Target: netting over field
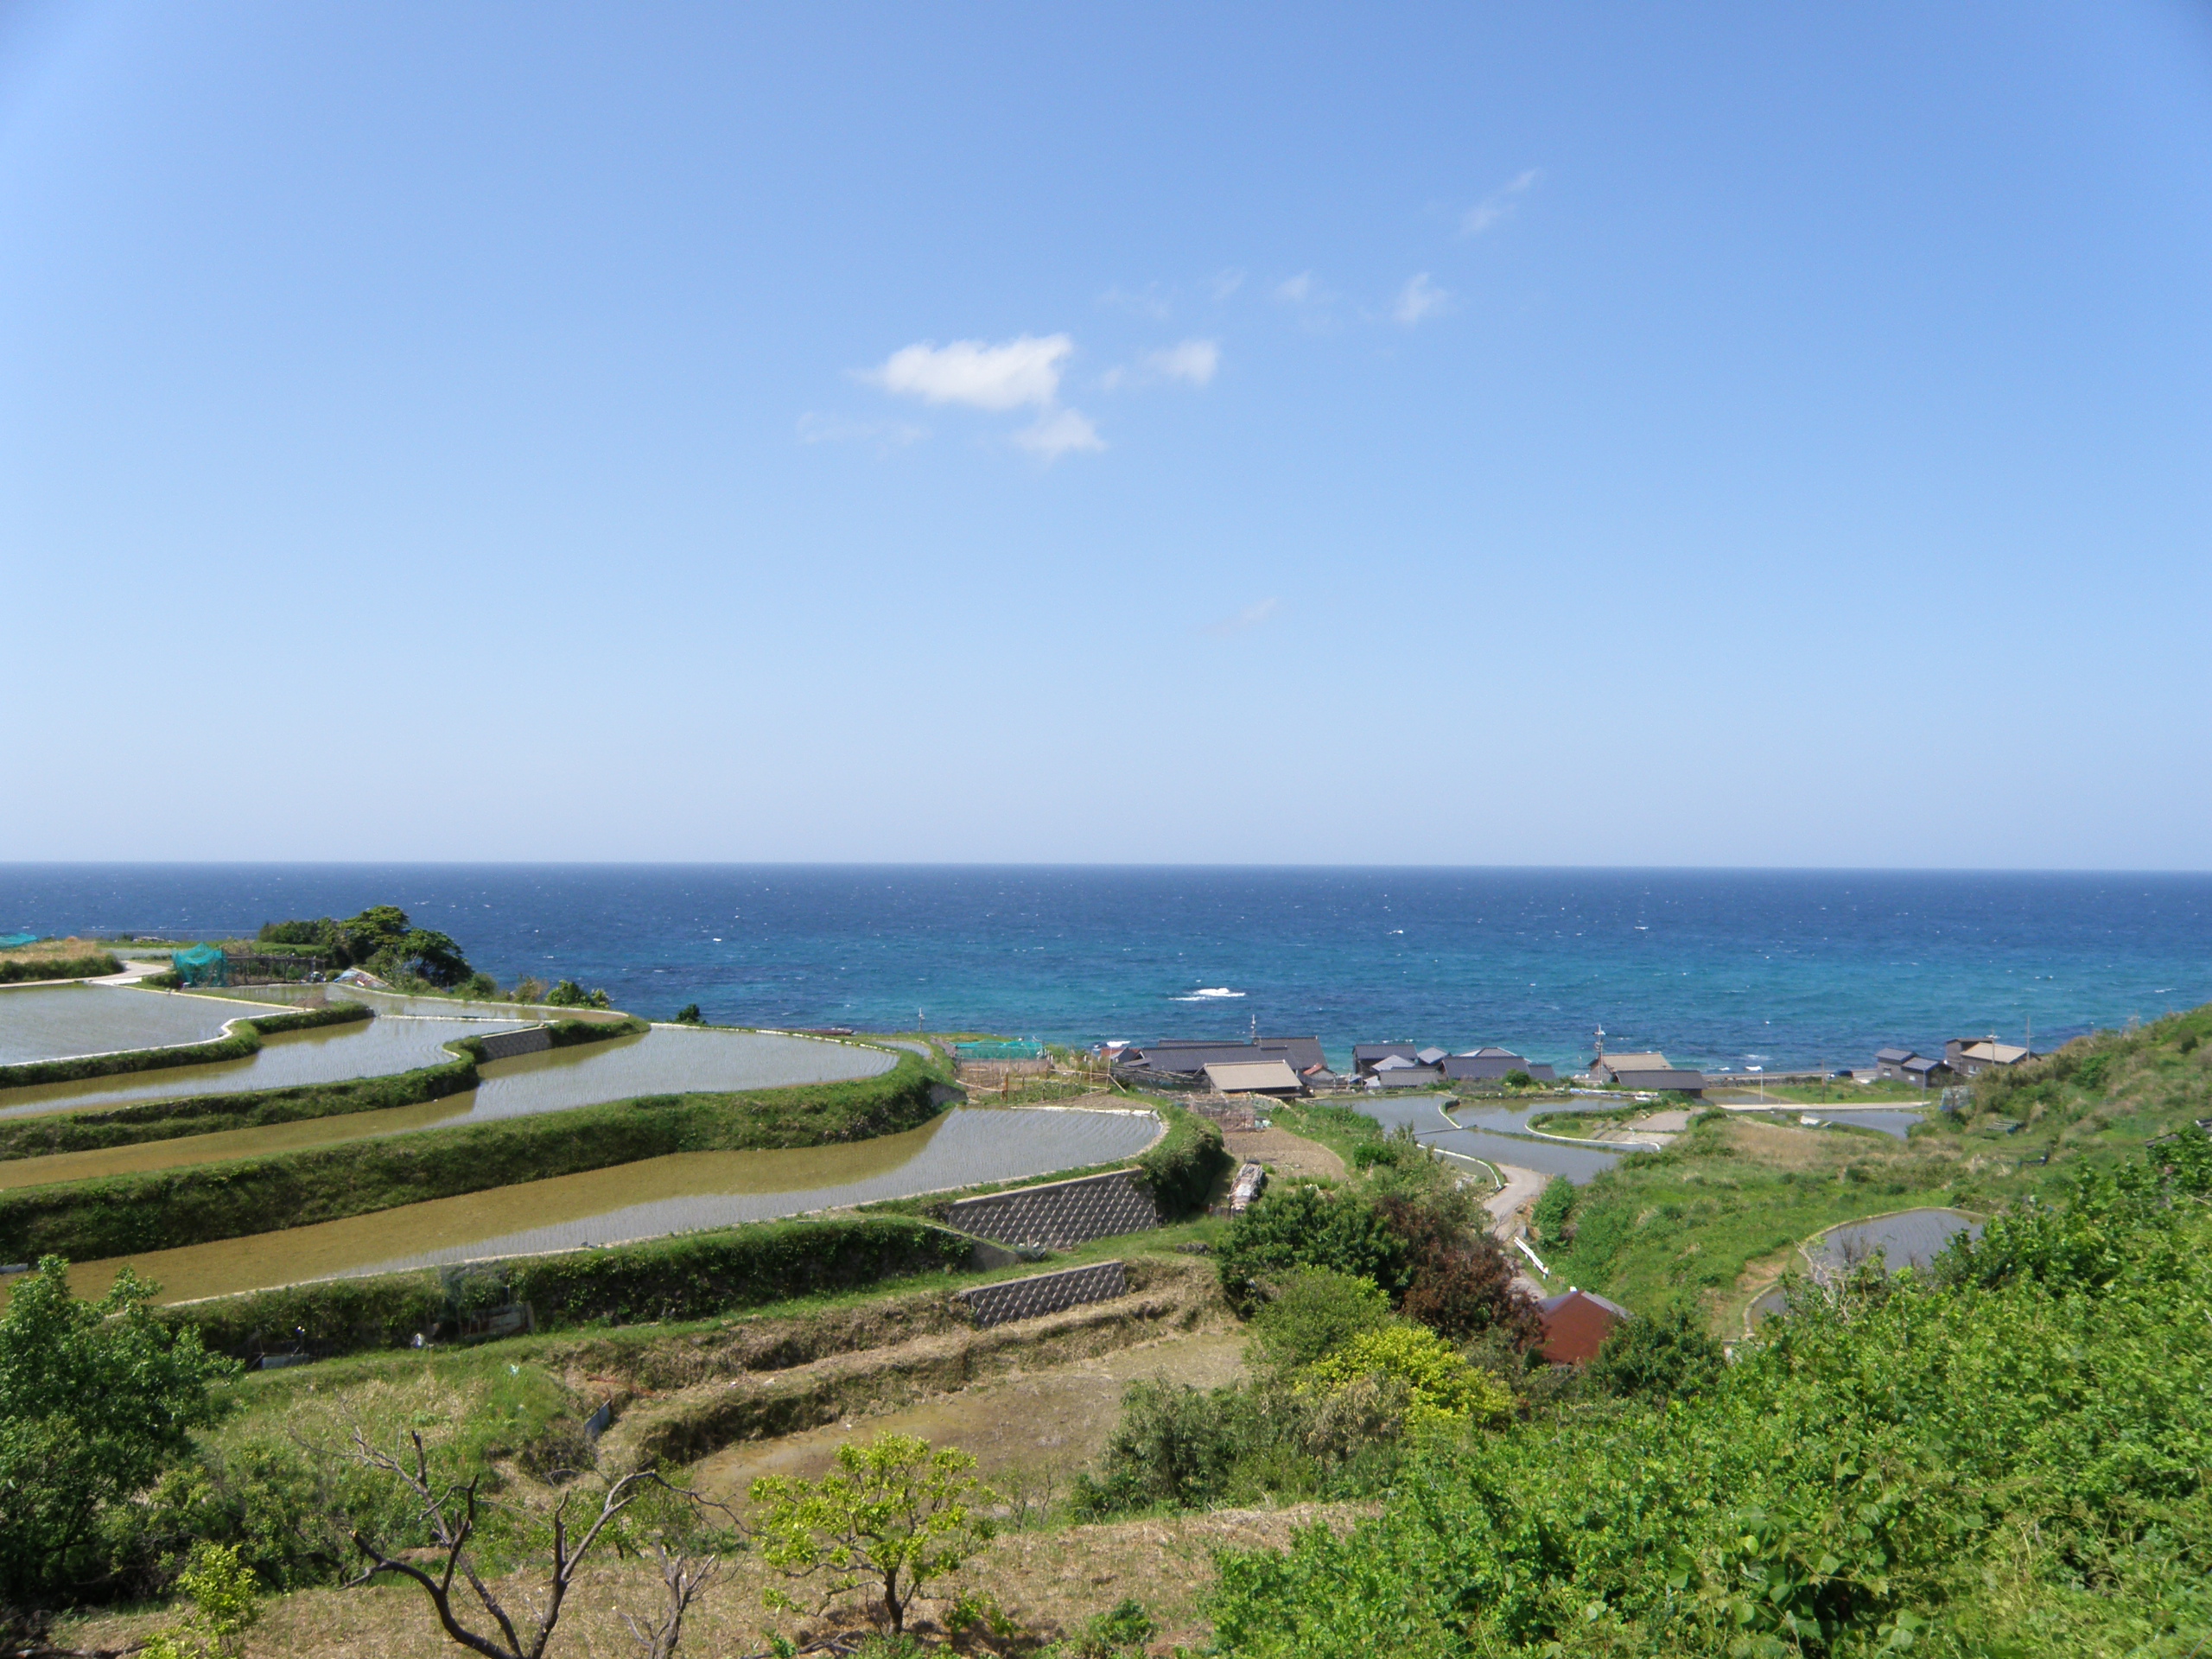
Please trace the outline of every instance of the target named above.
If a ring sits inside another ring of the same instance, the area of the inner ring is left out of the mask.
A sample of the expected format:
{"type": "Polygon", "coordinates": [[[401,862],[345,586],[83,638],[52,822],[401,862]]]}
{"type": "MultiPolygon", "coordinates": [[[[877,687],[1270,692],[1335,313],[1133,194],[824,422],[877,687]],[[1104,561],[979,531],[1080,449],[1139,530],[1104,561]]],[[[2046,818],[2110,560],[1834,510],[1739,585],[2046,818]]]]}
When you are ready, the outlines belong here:
{"type": "Polygon", "coordinates": [[[1045,1052],[1042,1041],[1021,1039],[1018,1040],[964,1042],[955,1045],[960,1059],[967,1060],[1036,1059],[1042,1057],[1045,1052]]]}
{"type": "Polygon", "coordinates": [[[200,987],[225,987],[227,983],[227,960],[222,949],[210,946],[200,946],[172,952],[172,963],[181,985],[200,987]]]}

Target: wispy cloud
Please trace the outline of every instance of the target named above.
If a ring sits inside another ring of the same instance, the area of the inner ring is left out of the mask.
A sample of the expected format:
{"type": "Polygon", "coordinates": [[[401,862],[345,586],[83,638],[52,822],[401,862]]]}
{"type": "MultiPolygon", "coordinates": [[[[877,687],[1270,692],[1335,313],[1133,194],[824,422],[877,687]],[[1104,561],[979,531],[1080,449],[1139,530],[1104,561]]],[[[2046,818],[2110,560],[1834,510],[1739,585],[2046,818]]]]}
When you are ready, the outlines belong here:
{"type": "Polygon", "coordinates": [[[1004,410],[1028,405],[1050,406],[1057,396],[1063,365],[1075,347],[1067,334],[1043,337],[1020,336],[995,346],[976,340],[956,340],[940,347],[930,342],[917,343],[893,353],[879,369],[864,373],[861,378],[894,394],[912,396],[931,404],[959,404],[986,410],[1004,410]]]}
{"type": "Polygon", "coordinates": [[[1220,355],[1218,345],[1215,340],[1192,339],[1166,348],[1143,353],[1140,359],[1141,365],[1152,373],[1165,379],[1183,381],[1199,388],[1208,385],[1218,369],[1220,355]]]}
{"type": "Polygon", "coordinates": [[[1223,637],[1236,634],[1261,626],[1274,614],[1280,607],[1280,599],[1270,596],[1245,607],[1233,615],[1212,624],[1205,630],[1210,635],[1223,637]]]}
{"type": "Polygon", "coordinates": [[[872,422],[810,411],[801,415],[796,425],[798,442],[810,443],[877,441],[889,447],[902,447],[929,436],[927,428],[902,422],[872,422]]]}
{"type": "Polygon", "coordinates": [[[1142,289],[1132,290],[1116,285],[1099,296],[1099,303],[1134,315],[1164,321],[1173,314],[1173,294],[1156,283],[1147,283],[1142,289]]]}
{"type": "Polygon", "coordinates": [[[1462,218],[1459,234],[1464,238],[1480,235],[1511,215],[1517,205],[1517,199],[1529,190],[1541,177],[1541,168],[1529,168],[1467,210],[1462,218]]]}
{"type": "Polygon", "coordinates": [[[1217,302],[1223,302],[1235,295],[1242,287],[1245,280],[1245,274],[1242,270],[1230,269],[1218,273],[1211,280],[1210,288],[1211,297],[1217,302]]]}
{"type": "Polygon", "coordinates": [[[1071,451],[1100,451],[1108,447],[1091,422],[1077,410],[1065,408],[1042,413],[1035,422],[1013,434],[1011,442],[1048,463],[1071,451]]]}
{"type": "Polygon", "coordinates": [[[1221,353],[1217,341],[1193,338],[1172,346],[1140,353],[1135,368],[1112,367],[1100,379],[1104,390],[1113,391],[1167,381],[1182,381],[1198,388],[1206,386],[1217,372],[1221,353]]]}
{"type": "Polygon", "coordinates": [[[1278,299],[1294,305],[1306,303],[1319,296],[1313,273],[1309,270],[1284,280],[1277,285],[1274,293],[1278,299]]]}
{"type": "Polygon", "coordinates": [[[1411,327],[1446,308],[1450,300],[1449,292],[1434,284],[1427,272],[1420,272],[1412,276],[1399,292],[1393,304],[1392,314],[1397,322],[1411,327]]]}

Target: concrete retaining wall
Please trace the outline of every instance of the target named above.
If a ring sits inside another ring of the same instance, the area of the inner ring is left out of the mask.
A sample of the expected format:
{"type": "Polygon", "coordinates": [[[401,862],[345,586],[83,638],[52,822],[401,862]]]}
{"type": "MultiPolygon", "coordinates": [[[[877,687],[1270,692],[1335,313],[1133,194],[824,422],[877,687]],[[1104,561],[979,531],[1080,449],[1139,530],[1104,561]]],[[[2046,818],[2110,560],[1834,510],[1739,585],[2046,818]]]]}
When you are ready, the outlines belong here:
{"type": "Polygon", "coordinates": [[[959,1201],[950,1206],[945,1222],[957,1230],[1011,1246],[1063,1249],[1091,1240],[1148,1230],[1160,1225],[1162,1219],[1150,1192],[1135,1171],[1116,1171],[1100,1175],[1019,1189],[959,1201]]]}
{"type": "Polygon", "coordinates": [[[552,1046],[549,1031],[541,1026],[520,1031],[496,1033],[479,1039],[486,1062],[501,1060],[524,1054],[549,1051],[552,1046]]]}
{"type": "Polygon", "coordinates": [[[1039,1317],[1083,1304],[1109,1300],[1128,1294],[1126,1263],[1115,1261],[962,1290],[954,1299],[978,1327],[987,1328],[1018,1319],[1039,1317]]]}

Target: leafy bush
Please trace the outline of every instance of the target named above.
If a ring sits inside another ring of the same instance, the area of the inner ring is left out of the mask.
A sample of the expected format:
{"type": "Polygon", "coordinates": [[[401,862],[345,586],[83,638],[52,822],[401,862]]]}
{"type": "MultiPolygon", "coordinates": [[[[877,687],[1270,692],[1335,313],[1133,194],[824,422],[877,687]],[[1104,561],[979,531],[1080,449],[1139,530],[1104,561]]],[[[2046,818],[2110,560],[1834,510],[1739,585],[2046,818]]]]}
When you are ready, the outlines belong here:
{"type": "Polygon", "coordinates": [[[32,1602],[58,1595],[81,1595],[107,1574],[100,1529],[106,1516],[188,1450],[190,1431],[214,1416],[207,1386],[235,1370],[229,1361],[205,1351],[195,1333],[169,1331],[155,1318],[149,1305],[156,1289],[124,1268],[99,1301],[79,1300],[69,1290],[67,1262],[49,1257],[16,1281],[0,1323],[0,1601],[32,1602]]]}
{"type": "Polygon", "coordinates": [[[1391,1314],[1387,1297],[1372,1281],[1327,1269],[1310,1269],[1285,1276],[1272,1298],[1259,1307],[1253,1318],[1253,1346],[1264,1366],[1281,1375],[1307,1366],[1336,1351],[1353,1337],[1388,1324],[1391,1314]]]}
{"type": "Polygon", "coordinates": [[[1162,1379],[1134,1381],[1124,1390],[1122,1412],[1100,1460],[1098,1475],[1078,1473],[1071,1504],[1078,1518],[1095,1519],[1155,1508],[1187,1509],[1219,1500],[1229,1493],[1237,1465],[1271,1437],[1253,1395],[1246,1390],[1227,1387],[1207,1392],[1162,1379]]]}
{"type": "Polygon", "coordinates": [[[1573,1183],[1563,1176],[1555,1176],[1548,1182],[1534,1209],[1532,1217],[1541,1242],[1567,1243],[1573,1236],[1569,1224],[1577,1193],[1573,1183]]]}
{"type": "Polygon", "coordinates": [[[1408,1427],[1435,1427],[1466,1421],[1491,1426],[1509,1421],[1513,1407],[1512,1395],[1488,1374],[1475,1368],[1436,1332],[1413,1323],[1395,1321],[1357,1334],[1307,1369],[1302,1385],[1313,1392],[1339,1398],[1361,1382],[1374,1382],[1402,1389],[1406,1394],[1405,1421],[1408,1427]]]}
{"type": "Polygon", "coordinates": [[[1408,1280],[1400,1308],[1409,1318],[1461,1341],[1493,1328],[1507,1331],[1522,1348],[1533,1346],[1541,1337],[1541,1318],[1531,1299],[1516,1284],[1516,1270],[1496,1240],[1486,1232],[1476,1230],[1465,1195],[1456,1190],[1449,1196],[1437,1193],[1420,1202],[1397,1194],[1383,1198],[1380,1207],[1387,1224],[1404,1243],[1408,1280]]]}
{"type": "Polygon", "coordinates": [[[0,958],[0,984],[54,980],[93,978],[122,973],[124,964],[111,952],[96,952],[72,957],[39,957],[0,958]]]}
{"type": "Polygon", "coordinates": [[[544,1005],[556,1007],[584,1007],[598,1009],[607,1009],[612,1007],[608,994],[603,989],[584,990],[574,979],[563,979],[544,995],[544,1005]]]}
{"type": "Polygon", "coordinates": [[[1161,1140],[1136,1160],[1137,1168],[1164,1219],[1178,1219],[1203,1211],[1230,1161],[1217,1126],[1179,1107],[1160,1103],[1156,1107],[1166,1130],[1161,1140]]]}
{"type": "Polygon", "coordinates": [[[1650,1314],[1622,1323],[1607,1337],[1586,1370],[1591,1384],[1618,1397],[1685,1398],[1703,1391],[1717,1382],[1726,1367],[1726,1351],[1705,1328],[1704,1320],[1693,1303],[1680,1300],[1650,1314]]]}
{"type": "Polygon", "coordinates": [[[1232,1224],[1221,1247],[1218,1270],[1224,1294],[1239,1313],[1250,1314],[1262,1300],[1268,1281],[1303,1268],[1325,1268],[1374,1281],[1395,1301],[1403,1294],[1408,1281],[1406,1246],[1373,1202],[1362,1194],[1298,1185],[1272,1188],[1232,1224]]]}
{"type": "Polygon", "coordinates": [[[1420,1452],[1381,1516],[1342,1536],[1314,1526],[1285,1551],[1224,1552],[1211,1609],[1221,1655],[1463,1656],[1568,1650],[1683,1659],[1706,1656],[2185,1652],[2212,1624],[2212,1584],[2202,1569],[2212,1534],[2212,1430],[2202,1406],[2212,1377],[2212,1144],[2185,1135],[2139,1167],[2069,1181],[2063,1199],[1998,1218],[1980,1243],[1961,1242],[1931,1280],[1866,1274],[1834,1298],[1805,1297],[1703,1392],[1656,1409],[1633,1404],[1487,1440],[1478,1457],[1446,1441],[1420,1452]]]}
{"type": "MultiPolygon", "coordinates": [[[[996,1499],[973,1475],[976,1459],[953,1448],[936,1449],[916,1437],[883,1433],[863,1446],[848,1442],[836,1448],[835,1468],[818,1480],[771,1475],[753,1480],[748,1496],[766,1509],[758,1521],[763,1559],[791,1580],[821,1580],[817,1611],[855,1588],[873,1588],[879,1596],[892,1637],[900,1636],[912,1600],[976,1554],[994,1535],[986,1510],[996,1499]]],[[[803,1611],[789,1592],[772,1588],[764,1598],[770,1607],[803,1611]]]]}

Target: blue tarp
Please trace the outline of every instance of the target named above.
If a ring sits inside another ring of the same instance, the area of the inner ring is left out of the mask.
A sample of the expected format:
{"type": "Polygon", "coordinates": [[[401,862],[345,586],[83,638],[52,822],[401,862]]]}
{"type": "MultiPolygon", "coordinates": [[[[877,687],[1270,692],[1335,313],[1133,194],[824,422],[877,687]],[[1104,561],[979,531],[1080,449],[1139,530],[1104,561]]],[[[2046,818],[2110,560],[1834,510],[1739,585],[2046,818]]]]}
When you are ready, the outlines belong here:
{"type": "Polygon", "coordinates": [[[0,935],[0,950],[11,950],[38,943],[43,936],[32,932],[18,932],[10,934],[0,935]]]}

